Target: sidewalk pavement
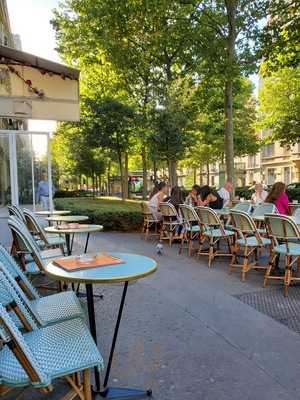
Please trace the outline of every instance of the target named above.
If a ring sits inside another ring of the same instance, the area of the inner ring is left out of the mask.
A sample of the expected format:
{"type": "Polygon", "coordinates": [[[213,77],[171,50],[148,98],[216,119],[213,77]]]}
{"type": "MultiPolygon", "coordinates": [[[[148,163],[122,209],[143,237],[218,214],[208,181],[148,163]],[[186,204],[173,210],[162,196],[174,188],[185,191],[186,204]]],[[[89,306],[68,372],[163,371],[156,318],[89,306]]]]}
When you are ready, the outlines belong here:
{"type": "MultiPolygon", "coordinates": [[[[115,386],[152,388],[154,400],[293,400],[300,399],[300,388],[298,384],[300,373],[300,336],[283,325],[243,303],[233,296],[262,289],[262,275],[258,272],[252,272],[248,275],[246,283],[242,283],[238,272],[228,276],[228,260],[215,261],[209,271],[205,258],[198,260],[185,254],[179,255],[177,246],[170,248],[164,245],[164,255],[160,256],[156,255],[154,242],[141,240],[138,234],[116,233],[100,233],[91,237],[89,251],[107,251],[130,252],[146,255],[157,259],[159,263],[158,271],[151,276],[129,285],[128,294],[112,369],[111,384],[115,386]]],[[[96,301],[99,347],[106,361],[122,289],[121,285],[97,286],[94,292],[103,294],[105,299],[96,301]]],[[[49,396],[44,396],[31,390],[25,392],[21,399],[58,399],[66,388],[63,384],[58,384],[55,391],[49,396]]],[[[75,242],[77,254],[83,251],[84,236],[75,242]]]]}

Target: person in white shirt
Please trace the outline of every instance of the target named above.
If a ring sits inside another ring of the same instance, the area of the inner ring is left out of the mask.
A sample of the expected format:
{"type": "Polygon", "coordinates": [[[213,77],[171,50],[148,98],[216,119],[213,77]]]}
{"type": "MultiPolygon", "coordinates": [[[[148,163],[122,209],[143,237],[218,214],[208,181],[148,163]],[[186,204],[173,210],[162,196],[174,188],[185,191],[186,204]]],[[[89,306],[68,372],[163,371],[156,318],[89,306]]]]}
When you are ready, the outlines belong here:
{"type": "Polygon", "coordinates": [[[158,185],[158,189],[159,191],[150,198],[148,202],[148,205],[151,210],[153,214],[158,220],[162,220],[162,215],[160,212],[160,206],[161,202],[163,202],[165,198],[168,194],[168,187],[165,182],[160,182],[158,185]]]}
{"type": "Polygon", "coordinates": [[[263,185],[260,183],[256,183],[255,186],[255,192],[252,194],[251,199],[252,204],[257,205],[264,203],[267,197],[268,193],[263,189],[263,185]]]}
{"type": "Polygon", "coordinates": [[[224,187],[220,188],[218,191],[219,196],[223,199],[223,207],[227,207],[229,205],[230,201],[230,193],[232,192],[233,188],[232,182],[228,181],[226,183],[225,181],[224,187]]]}

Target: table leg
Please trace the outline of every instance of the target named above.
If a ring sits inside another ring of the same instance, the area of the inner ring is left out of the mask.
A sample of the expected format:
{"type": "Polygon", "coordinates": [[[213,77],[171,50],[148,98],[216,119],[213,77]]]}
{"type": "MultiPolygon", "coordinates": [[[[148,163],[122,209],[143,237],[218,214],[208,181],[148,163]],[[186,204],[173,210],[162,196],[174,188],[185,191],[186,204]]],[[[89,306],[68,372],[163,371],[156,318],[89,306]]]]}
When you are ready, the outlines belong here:
{"type": "Polygon", "coordinates": [[[112,343],[110,351],[109,358],[105,375],[103,387],[102,391],[98,392],[98,396],[95,398],[116,399],[124,400],[128,399],[137,399],[152,396],[152,390],[144,390],[125,388],[119,388],[107,387],[110,375],[112,361],[113,361],[114,352],[121,320],[128,286],[128,282],[125,282],[120,304],[117,319],[113,336],[112,343]]]}
{"type": "Polygon", "coordinates": [[[90,234],[88,231],[85,245],[84,252],[84,253],[88,253],[87,252],[89,241],[90,234]]]}
{"type": "MultiPolygon", "coordinates": [[[[85,245],[84,251],[85,255],[87,252],[88,246],[90,234],[88,231],[85,245]]],[[[78,296],[80,293],[80,282],[77,286],[76,293],[78,296]]]]}
{"type": "MultiPolygon", "coordinates": [[[[93,288],[92,284],[86,284],[87,304],[88,308],[88,312],[90,329],[91,334],[97,346],[97,340],[96,323],[95,318],[94,303],[93,288]]],[[[94,368],[95,384],[95,388],[92,390],[96,393],[100,393],[100,386],[101,388],[100,379],[100,375],[99,371],[97,367],[94,368]]]]}
{"type": "Polygon", "coordinates": [[[72,250],[70,240],[70,235],[71,234],[67,233],[65,235],[66,242],[67,254],[69,256],[71,256],[72,252],[72,250]]]}
{"type": "Polygon", "coordinates": [[[74,236],[75,236],[73,233],[71,243],[70,249],[71,247],[71,254],[73,250],[74,236]]]}

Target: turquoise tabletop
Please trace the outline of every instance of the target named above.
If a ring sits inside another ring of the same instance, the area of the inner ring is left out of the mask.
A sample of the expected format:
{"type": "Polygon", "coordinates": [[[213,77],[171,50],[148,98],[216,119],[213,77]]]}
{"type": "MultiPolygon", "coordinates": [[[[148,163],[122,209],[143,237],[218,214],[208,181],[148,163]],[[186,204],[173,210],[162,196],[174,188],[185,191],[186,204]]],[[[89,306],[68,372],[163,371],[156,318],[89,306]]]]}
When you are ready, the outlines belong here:
{"type": "Polygon", "coordinates": [[[291,216],[290,218],[298,225],[300,225],[300,218],[299,217],[291,216]]]}
{"type": "Polygon", "coordinates": [[[88,216],[78,215],[53,215],[55,216],[48,217],[45,219],[49,221],[60,222],[75,222],[86,221],[90,218],[88,216]]]}
{"type": "Polygon", "coordinates": [[[69,214],[72,212],[68,210],[51,210],[53,211],[48,210],[44,210],[42,211],[37,211],[34,213],[41,216],[58,215],[62,215],[69,214]]]}
{"type": "Polygon", "coordinates": [[[156,261],[148,257],[140,255],[127,253],[118,253],[112,252],[111,255],[123,259],[124,263],[115,265],[105,266],[82,270],[69,272],[51,262],[45,267],[45,272],[53,278],[59,280],[71,282],[107,284],[111,283],[131,281],[139,279],[151,274],[156,271],[157,267],[156,261]]]}
{"type": "Polygon", "coordinates": [[[258,215],[256,216],[252,216],[252,217],[255,221],[262,222],[266,219],[265,218],[264,215],[258,215]]]}
{"type": "Polygon", "coordinates": [[[222,215],[228,215],[230,213],[230,209],[227,207],[225,207],[221,209],[216,209],[214,210],[217,214],[222,215]]]}
{"type": "Polygon", "coordinates": [[[58,226],[45,227],[44,230],[49,233],[64,234],[88,233],[103,231],[103,227],[102,225],[88,224],[83,224],[81,225],[80,225],[76,228],[70,228],[70,227],[62,229],[58,226]]]}

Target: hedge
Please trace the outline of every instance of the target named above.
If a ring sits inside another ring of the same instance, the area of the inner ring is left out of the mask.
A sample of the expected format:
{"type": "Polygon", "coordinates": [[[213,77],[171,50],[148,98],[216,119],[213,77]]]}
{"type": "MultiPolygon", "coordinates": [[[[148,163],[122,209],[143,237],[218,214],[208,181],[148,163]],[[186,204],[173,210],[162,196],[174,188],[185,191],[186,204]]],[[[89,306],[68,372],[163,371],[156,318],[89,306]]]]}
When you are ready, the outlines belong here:
{"type": "Polygon", "coordinates": [[[127,232],[140,230],[143,219],[141,209],[140,202],[131,200],[124,201],[114,198],[54,198],[56,210],[70,210],[72,215],[88,215],[90,224],[91,223],[104,225],[104,230],[125,231],[127,232]]]}

